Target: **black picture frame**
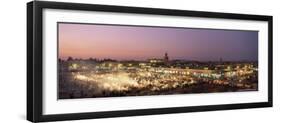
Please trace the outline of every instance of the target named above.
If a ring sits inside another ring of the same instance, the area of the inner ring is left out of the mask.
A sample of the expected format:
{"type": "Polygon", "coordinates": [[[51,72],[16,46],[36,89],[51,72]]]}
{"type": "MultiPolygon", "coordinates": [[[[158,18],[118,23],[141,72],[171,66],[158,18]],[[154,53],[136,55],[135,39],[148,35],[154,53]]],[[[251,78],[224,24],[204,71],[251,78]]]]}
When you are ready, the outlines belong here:
{"type": "Polygon", "coordinates": [[[38,1],[34,1],[27,3],[27,120],[34,122],[56,121],[71,120],[86,119],[129,116],[146,115],[162,114],[179,113],[191,112],[208,111],[218,110],[241,109],[250,108],[269,107],[273,107],[273,93],[272,89],[273,85],[272,79],[273,49],[273,38],[273,16],[256,15],[240,14],[226,13],[208,12],[194,11],[178,10],[164,9],[148,8],[132,7],[118,6],[100,5],[86,4],[74,3],[52,2],[38,1]],[[42,21],[43,14],[42,10],[46,8],[57,9],[76,10],[97,11],[124,13],[159,15],[180,16],[214,18],[228,19],[249,20],[265,21],[268,22],[268,101],[264,102],[250,103],[233,104],[215,105],[200,106],[178,107],[168,108],[146,109],[131,110],[113,111],[100,112],[80,113],[63,114],[51,115],[43,115],[42,111],[43,107],[42,103],[43,98],[42,91],[43,87],[42,82],[42,74],[43,70],[42,63],[42,34],[42,28],[43,30],[42,21]]]}

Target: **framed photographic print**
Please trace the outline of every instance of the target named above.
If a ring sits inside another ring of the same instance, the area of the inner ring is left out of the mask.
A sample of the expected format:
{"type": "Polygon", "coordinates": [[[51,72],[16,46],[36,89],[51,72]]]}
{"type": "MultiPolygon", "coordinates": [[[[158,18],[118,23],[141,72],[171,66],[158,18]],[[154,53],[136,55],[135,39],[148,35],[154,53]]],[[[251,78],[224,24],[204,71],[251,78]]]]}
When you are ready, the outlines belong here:
{"type": "Polygon", "coordinates": [[[35,1],[27,4],[27,108],[27,120],[35,122],[70,120],[130,116],[191,112],[264,107],[272,107],[272,16],[224,13],[148,8],[117,6],[57,2],[35,1]]]}

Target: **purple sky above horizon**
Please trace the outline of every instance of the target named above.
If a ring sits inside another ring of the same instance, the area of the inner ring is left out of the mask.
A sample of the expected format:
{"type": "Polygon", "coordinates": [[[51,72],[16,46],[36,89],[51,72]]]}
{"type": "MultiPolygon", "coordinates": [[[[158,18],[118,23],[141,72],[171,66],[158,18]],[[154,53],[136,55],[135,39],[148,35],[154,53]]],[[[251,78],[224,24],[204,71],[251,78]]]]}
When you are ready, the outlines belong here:
{"type": "Polygon", "coordinates": [[[70,56],[76,58],[81,58],[85,59],[91,57],[100,59],[109,58],[119,60],[145,60],[151,58],[163,58],[165,52],[167,52],[171,60],[172,59],[199,60],[200,61],[217,61],[221,58],[226,61],[239,61],[243,60],[258,61],[258,31],[221,30],[203,29],[175,28],[145,27],[133,26],[107,25],[81,24],[59,23],[59,58],[65,59],[70,56]]]}

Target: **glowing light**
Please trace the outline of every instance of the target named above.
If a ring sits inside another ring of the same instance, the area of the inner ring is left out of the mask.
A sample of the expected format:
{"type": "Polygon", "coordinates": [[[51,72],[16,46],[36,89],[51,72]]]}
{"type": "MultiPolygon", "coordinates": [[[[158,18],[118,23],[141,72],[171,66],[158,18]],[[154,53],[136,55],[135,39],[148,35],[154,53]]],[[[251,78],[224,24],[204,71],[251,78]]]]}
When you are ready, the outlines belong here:
{"type": "Polygon", "coordinates": [[[71,70],[76,70],[78,68],[78,64],[74,63],[70,65],[69,68],[71,70]]]}
{"type": "MultiPolygon", "coordinates": [[[[75,77],[76,79],[84,81],[87,81],[96,85],[97,85],[103,89],[103,90],[118,91],[128,90],[128,87],[137,87],[138,85],[138,84],[134,79],[130,78],[129,78],[128,74],[124,73],[120,73],[122,74],[115,74],[97,75],[88,75],[90,76],[83,75],[79,75],[81,74],[75,75],[75,77]]],[[[79,83],[82,84],[84,83],[79,83]]]]}

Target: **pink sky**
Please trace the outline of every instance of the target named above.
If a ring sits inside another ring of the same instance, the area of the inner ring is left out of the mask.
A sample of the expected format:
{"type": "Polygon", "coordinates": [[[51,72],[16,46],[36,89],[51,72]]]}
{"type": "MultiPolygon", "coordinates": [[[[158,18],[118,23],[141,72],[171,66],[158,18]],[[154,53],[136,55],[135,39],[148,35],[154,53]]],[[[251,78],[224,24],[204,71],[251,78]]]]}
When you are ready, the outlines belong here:
{"type": "Polygon", "coordinates": [[[76,58],[81,58],[86,59],[91,57],[101,59],[108,58],[120,60],[144,60],[150,58],[162,58],[167,51],[169,55],[172,59],[205,60],[217,60],[221,58],[228,60],[257,60],[258,54],[258,31],[237,31],[223,30],[201,29],[173,28],[148,27],[126,26],[107,25],[81,24],[59,23],[59,58],[65,59],[70,56],[76,58]]]}

